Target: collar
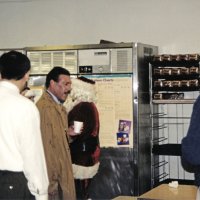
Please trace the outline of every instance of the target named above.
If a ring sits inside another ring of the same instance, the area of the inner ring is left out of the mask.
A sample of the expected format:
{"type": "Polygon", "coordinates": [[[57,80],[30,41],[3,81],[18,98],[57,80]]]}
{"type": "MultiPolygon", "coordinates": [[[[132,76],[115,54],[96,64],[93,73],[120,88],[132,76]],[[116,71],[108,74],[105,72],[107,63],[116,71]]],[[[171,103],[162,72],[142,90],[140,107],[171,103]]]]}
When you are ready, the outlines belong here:
{"type": "Polygon", "coordinates": [[[1,80],[0,83],[0,85],[10,90],[12,90],[12,92],[16,93],[20,93],[19,88],[14,84],[9,81],[5,80],[1,80]]]}
{"type": "Polygon", "coordinates": [[[55,95],[53,94],[48,90],[45,91],[53,98],[53,99],[57,104],[61,104],[61,103],[55,95]]]}

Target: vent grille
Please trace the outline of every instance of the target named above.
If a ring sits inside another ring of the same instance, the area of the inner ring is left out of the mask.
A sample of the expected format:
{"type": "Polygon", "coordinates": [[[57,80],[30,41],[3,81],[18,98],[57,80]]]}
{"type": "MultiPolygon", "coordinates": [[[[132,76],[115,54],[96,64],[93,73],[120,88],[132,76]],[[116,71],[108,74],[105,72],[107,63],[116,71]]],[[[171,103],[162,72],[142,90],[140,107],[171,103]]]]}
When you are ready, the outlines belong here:
{"type": "Polygon", "coordinates": [[[54,52],[53,55],[53,66],[63,66],[63,52],[54,52]]]}
{"type": "Polygon", "coordinates": [[[117,51],[117,71],[126,71],[128,67],[128,61],[127,63],[128,59],[128,52],[126,51],[121,50],[117,51]]]}
{"type": "Polygon", "coordinates": [[[51,68],[51,53],[45,53],[47,52],[41,54],[41,62],[40,71],[43,73],[48,73],[51,68]]]}
{"type": "Polygon", "coordinates": [[[40,54],[36,52],[31,52],[33,53],[27,53],[27,55],[29,58],[31,62],[31,74],[34,74],[40,71],[40,54]]]}
{"type": "Polygon", "coordinates": [[[67,69],[73,74],[73,73],[77,73],[77,50],[73,51],[69,50],[71,51],[41,51],[27,52],[27,56],[28,56],[31,62],[31,73],[32,75],[37,74],[46,74],[55,66],[59,66],[63,67],[67,69]]]}
{"type": "Polygon", "coordinates": [[[70,52],[65,52],[64,61],[64,67],[70,71],[72,73],[77,73],[77,58],[78,60],[77,55],[77,51],[68,51],[70,52]]]}
{"type": "Polygon", "coordinates": [[[127,48],[129,49],[124,48],[126,49],[112,49],[111,52],[111,64],[112,72],[118,73],[122,73],[122,72],[126,73],[128,72],[132,72],[132,48],[127,48]]]}

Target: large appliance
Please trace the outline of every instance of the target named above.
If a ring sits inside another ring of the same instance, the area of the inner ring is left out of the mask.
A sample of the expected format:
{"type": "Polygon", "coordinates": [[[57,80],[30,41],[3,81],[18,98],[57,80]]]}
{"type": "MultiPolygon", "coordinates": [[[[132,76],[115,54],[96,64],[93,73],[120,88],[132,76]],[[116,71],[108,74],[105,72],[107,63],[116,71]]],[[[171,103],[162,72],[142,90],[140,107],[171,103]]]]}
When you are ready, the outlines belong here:
{"type": "Polygon", "coordinates": [[[74,45],[47,47],[29,47],[25,48],[26,53],[31,61],[32,69],[29,84],[34,88],[40,88],[44,83],[46,73],[54,66],[62,66],[68,69],[71,73],[72,77],[85,76],[95,80],[96,84],[98,101],[97,106],[100,117],[100,143],[101,147],[100,168],[98,173],[92,181],[90,193],[92,199],[111,199],[119,195],[132,196],[139,195],[151,189],[151,126],[150,109],[149,86],[149,59],[158,53],[158,47],[139,43],[110,43],[108,44],[74,45]]]}

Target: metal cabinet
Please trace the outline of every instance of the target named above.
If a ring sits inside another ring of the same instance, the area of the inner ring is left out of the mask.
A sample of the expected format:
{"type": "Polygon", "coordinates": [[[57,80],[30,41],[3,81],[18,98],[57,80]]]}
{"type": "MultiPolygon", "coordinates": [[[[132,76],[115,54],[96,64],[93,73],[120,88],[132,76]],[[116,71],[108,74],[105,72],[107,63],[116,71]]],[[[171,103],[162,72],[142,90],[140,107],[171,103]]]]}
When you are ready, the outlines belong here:
{"type": "MultiPolygon", "coordinates": [[[[91,197],[95,199],[111,199],[120,195],[128,196],[135,195],[139,195],[151,189],[151,121],[149,117],[150,113],[149,82],[148,83],[149,69],[149,60],[153,55],[157,55],[158,47],[140,43],[115,43],[111,44],[72,45],[57,47],[27,47],[26,52],[31,61],[33,68],[31,72],[32,85],[38,85],[38,81],[55,65],[66,67],[74,77],[79,76],[88,76],[97,80],[98,84],[102,84],[100,87],[102,91],[107,92],[106,98],[113,93],[113,98],[99,102],[105,102],[110,105],[99,105],[100,119],[100,127],[101,161],[99,172],[93,180],[91,187],[91,197]],[[117,126],[120,120],[126,120],[131,114],[131,130],[128,136],[130,140],[128,145],[124,144],[118,144],[118,131],[117,126]],[[105,141],[106,138],[112,138],[112,140],[105,141]],[[124,91],[128,91],[126,94],[124,91]]],[[[101,97],[106,96],[103,92],[101,97]]]]}

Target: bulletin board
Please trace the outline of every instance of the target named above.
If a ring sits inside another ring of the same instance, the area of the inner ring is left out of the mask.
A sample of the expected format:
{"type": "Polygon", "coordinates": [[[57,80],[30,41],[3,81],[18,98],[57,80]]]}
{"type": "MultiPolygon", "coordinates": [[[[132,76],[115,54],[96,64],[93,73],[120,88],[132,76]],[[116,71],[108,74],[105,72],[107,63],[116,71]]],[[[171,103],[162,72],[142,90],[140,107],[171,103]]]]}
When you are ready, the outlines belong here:
{"type": "Polygon", "coordinates": [[[114,75],[87,75],[86,77],[94,80],[96,82],[97,100],[98,98],[97,106],[99,114],[100,122],[100,131],[99,135],[101,147],[133,147],[133,83],[133,74],[116,74],[114,75]]]}

